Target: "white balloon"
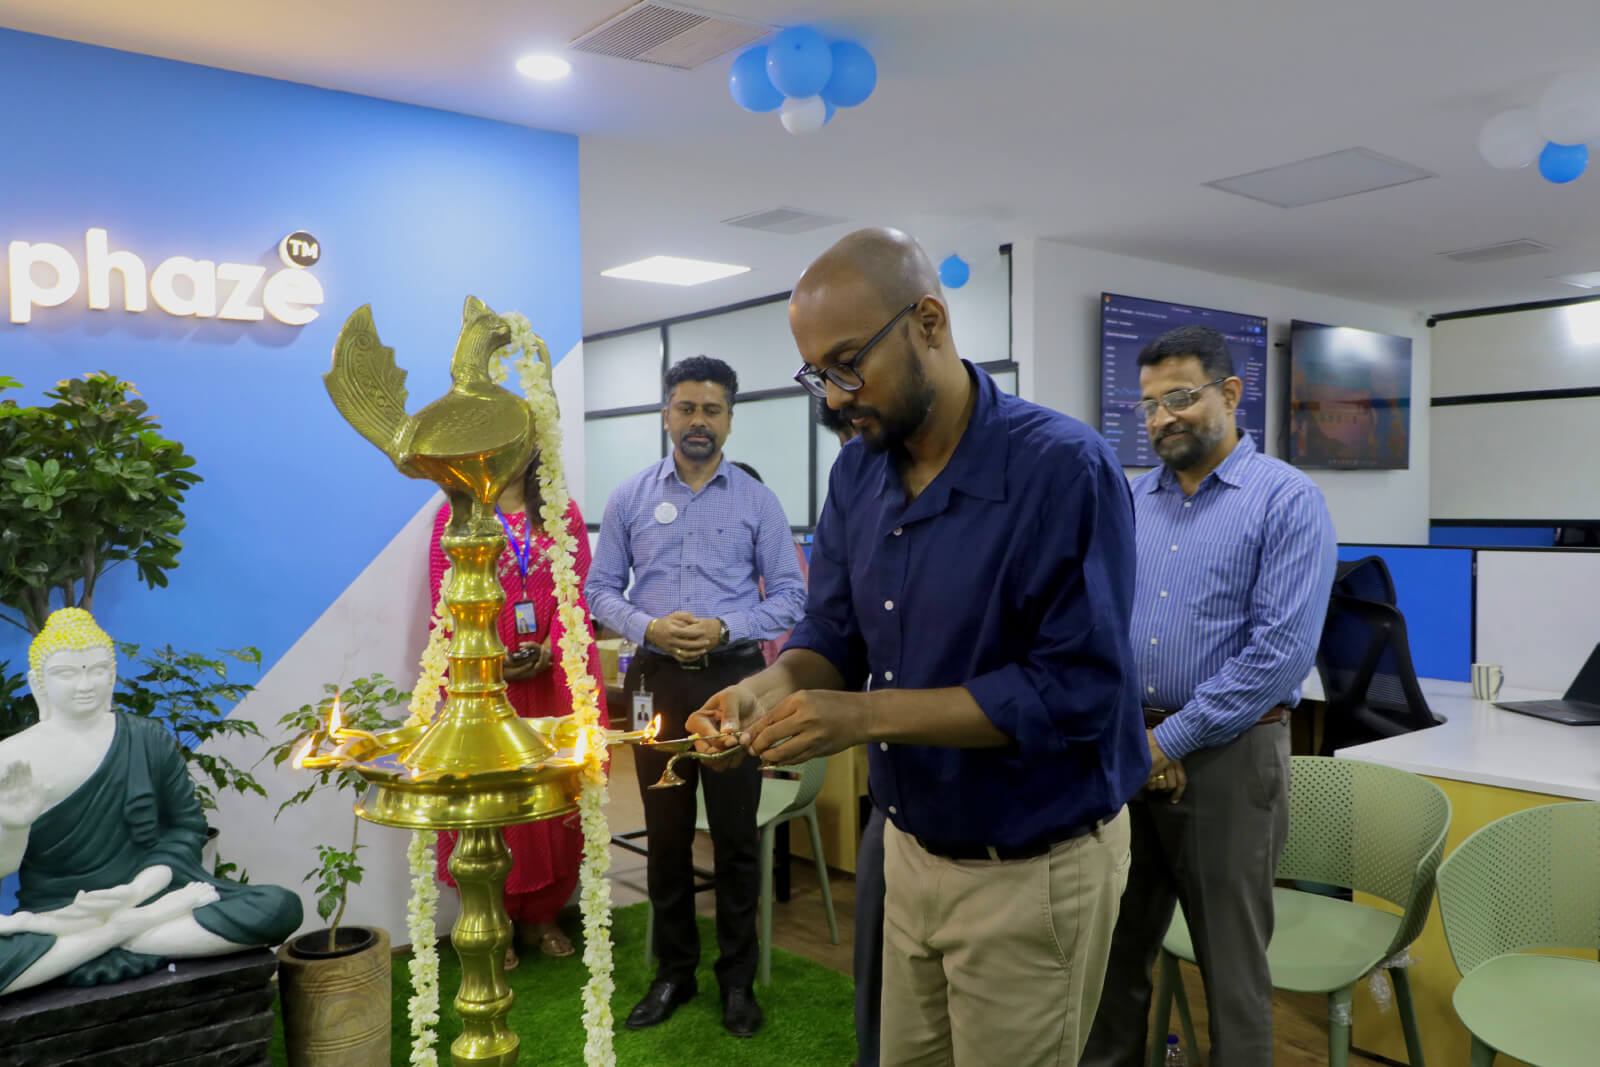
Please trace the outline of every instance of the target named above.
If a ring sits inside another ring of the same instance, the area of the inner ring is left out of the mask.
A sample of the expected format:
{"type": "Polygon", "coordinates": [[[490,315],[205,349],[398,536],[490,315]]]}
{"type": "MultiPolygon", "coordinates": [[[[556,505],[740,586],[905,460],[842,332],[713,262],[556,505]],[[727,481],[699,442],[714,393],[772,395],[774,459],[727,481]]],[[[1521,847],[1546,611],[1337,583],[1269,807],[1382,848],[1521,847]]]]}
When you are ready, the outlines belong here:
{"type": "Polygon", "coordinates": [[[1565,75],[1555,80],[1540,98],[1537,108],[1537,120],[1540,133],[1549,141],[1568,145],[1583,144],[1600,138],[1600,70],[1586,70],[1565,75]]]}
{"type": "Polygon", "coordinates": [[[821,130],[827,118],[826,105],[820,94],[808,97],[798,98],[786,98],[781,107],[780,119],[785,129],[792,134],[798,135],[815,133],[821,130]]]}
{"type": "Polygon", "coordinates": [[[1531,109],[1515,109],[1500,113],[1487,121],[1480,132],[1478,144],[1480,154],[1493,168],[1505,170],[1526,167],[1537,159],[1547,140],[1540,132],[1535,114],[1531,109]]]}

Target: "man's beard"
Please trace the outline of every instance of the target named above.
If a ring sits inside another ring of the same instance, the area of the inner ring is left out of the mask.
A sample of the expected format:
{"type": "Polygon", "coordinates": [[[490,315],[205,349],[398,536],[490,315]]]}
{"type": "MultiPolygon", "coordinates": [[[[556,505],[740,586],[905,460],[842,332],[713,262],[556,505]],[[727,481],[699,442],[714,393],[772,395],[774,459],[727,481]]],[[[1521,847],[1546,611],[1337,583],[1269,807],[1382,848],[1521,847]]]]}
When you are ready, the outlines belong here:
{"type": "Polygon", "coordinates": [[[708,435],[703,437],[686,434],[678,441],[678,448],[686,458],[697,460],[707,459],[715,453],[717,446],[714,437],[708,435]]]}
{"type": "Polygon", "coordinates": [[[1163,436],[1153,441],[1153,447],[1166,466],[1175,471],[1187,470],[1203,461],[1222,440],[1225,433],[1225,427],[1219,424],[1204,426],[1173,423],[1163,431],[1163,436]]]}
{"type": "Polygon", "coordinates": [[[898,449],[923,426],[932,410],[935,392],[921,364],[913,356],[910,360],[910,373],[895,398],[895,406],[889,413],[882,409],[852,405],[839,412],[846,421],[869,417],[874,421],[856,428],[865,448],[875,453],[898,449]]]}

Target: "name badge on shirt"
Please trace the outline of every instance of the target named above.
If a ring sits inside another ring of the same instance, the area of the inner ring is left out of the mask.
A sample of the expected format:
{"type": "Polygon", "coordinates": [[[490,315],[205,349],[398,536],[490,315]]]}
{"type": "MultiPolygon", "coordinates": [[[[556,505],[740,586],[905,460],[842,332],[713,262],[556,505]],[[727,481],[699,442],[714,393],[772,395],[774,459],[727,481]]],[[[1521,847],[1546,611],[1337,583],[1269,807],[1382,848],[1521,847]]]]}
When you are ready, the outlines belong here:
{"type": "Polygon", "coordinates": [[[523,636],[536,635],[538,631],[536,608],[532,601],[525,600],[514,603],[513,607],[516,633],[523,636]]]}
{"type": "Polygon", "coordinates": [[[678,510],[672,503],[664,501],[657,505],[654,511],[654,517],[657,522],[664,525],[673,523],[678,515],[678,510]]]}

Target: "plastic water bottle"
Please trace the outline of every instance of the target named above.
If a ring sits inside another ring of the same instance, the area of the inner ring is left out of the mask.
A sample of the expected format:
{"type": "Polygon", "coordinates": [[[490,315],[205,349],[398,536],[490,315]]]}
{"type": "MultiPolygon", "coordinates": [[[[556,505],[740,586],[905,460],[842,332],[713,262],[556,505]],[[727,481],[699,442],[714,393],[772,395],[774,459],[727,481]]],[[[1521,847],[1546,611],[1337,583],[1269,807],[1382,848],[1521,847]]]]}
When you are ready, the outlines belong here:
{"type": "Polygon", "coordinates": [[[617,663],[617,670],[619,685],[625,677],[638,647],[628,640],[622,640],[619,645],[617,663]]]}
{"type": "Polygon", "coordinates": [[[1174,1034],[1169,1034],[1166,1045],[1165,1067],[1188,1067],[1186,1058],[1180,1045],[1178,1036],[1174,1034]]]}

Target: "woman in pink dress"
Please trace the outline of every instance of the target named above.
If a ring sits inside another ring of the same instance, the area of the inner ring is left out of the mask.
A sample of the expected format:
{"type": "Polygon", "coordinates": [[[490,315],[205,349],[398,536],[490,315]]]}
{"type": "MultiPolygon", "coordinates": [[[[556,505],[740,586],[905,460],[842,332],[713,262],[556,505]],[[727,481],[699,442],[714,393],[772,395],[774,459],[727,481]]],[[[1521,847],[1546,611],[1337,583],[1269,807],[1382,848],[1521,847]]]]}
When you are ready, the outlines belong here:
{"type": "MultiPolygon", "coordinates": [[[[498,621],[498,633],[507,650],[504,669],[508,699],[521,717],[560,717],[572,712],[572,697],[559,652],[562,631],[547,552],[553,543],[542,529],[536,458],[521,478],[515,479],[499,497],[497,509],[507,534],[507,544],[497,565],[506,600],[498,621]]],[[[514,862],[505,885],[504,901],[520,945],[536,945],[546,956],[571,956],[574,946],[555,920],[573,892],[578,879],[583,841],[577,812],[567,816],[505,827],[503,833],[514,862]]],[[[430,581],[433,605],[437,605],[443,573],[449,563],[440,542],[451,512],[447,502],[436,515],[430,550],[430,581]]],[[[574,562],[580,586],[587,579],[591,558],[585,525],[575,501],[570,503],[566,515],[567,527],[576,543],[574,562]]],[[[439,834],[438,875],[448,885],[456,885],[446,868],[458,835],[450,830],[439,834]]],[[[598,649],[591,644],[588,669],[594,679],[602,678],[598,649]]],[[[601,724],[607,724],[604,686],[597,687],[601,724]]],[[[518,962],[514,947],[507,950],[507,970],[518,962]]]]}

